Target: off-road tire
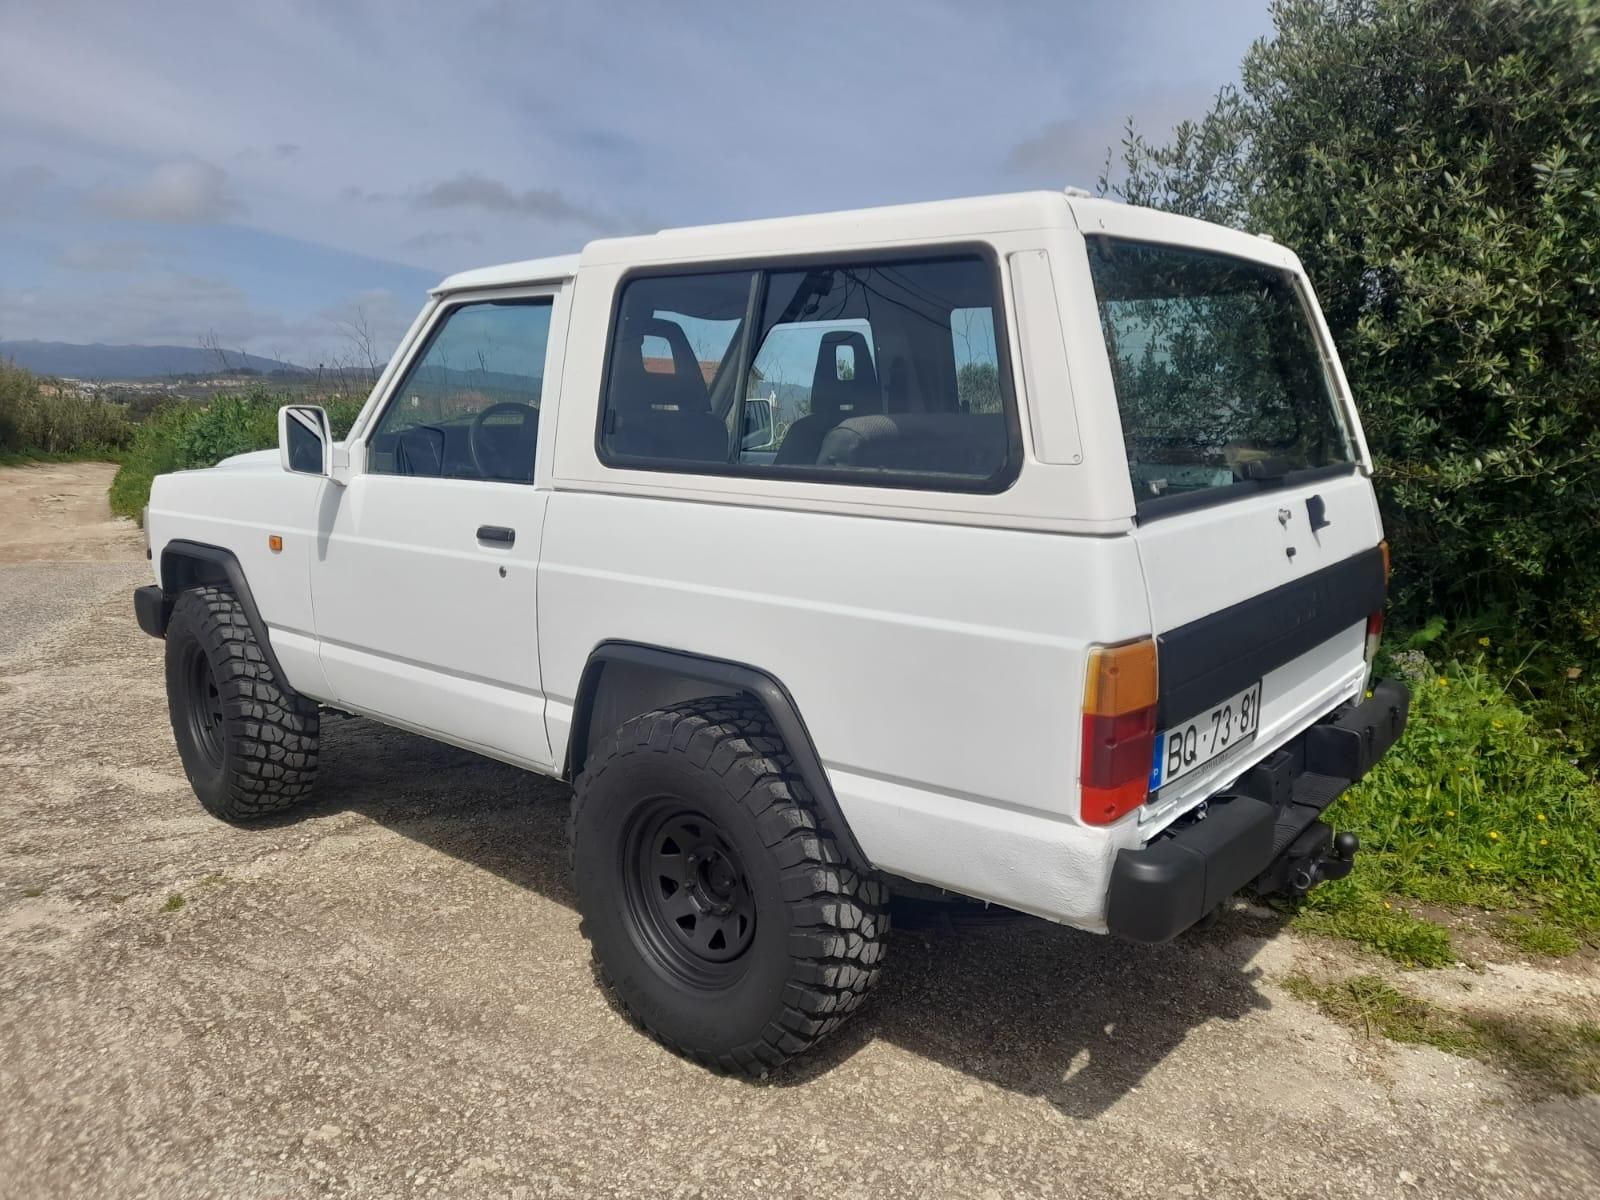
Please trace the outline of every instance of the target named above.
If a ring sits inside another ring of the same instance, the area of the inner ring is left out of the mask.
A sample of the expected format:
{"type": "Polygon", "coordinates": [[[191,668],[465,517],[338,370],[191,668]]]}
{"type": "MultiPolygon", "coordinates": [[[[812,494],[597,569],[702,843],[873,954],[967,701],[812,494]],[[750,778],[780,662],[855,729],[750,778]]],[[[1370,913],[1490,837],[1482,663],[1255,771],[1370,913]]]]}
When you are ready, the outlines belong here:
{"type": "Polygon", "coordinates": [[[669,1049],[714,1070],[760,1077],[811,1047],[846,1020],[877,981],[889,927],[885,885],[848,865],[832,834],[824,825],[765,709],[747,697],[721,697],[684,703],[631,718],[594,748],[576,782],[568,831],[581,922],[603,980],[633,1022],[669,1049]],[[701,814],[719,831],[747,886],[754,914],[749,943],[721,977],[689,981],[652,946],[636,901],[630,901],[630,829],[645,815],[665,807],[701,814]]]}
{"type": "Polygon", "coordinates": [[[184,769],[204,809],[230,822],[246,822],[279,813],[304,800],[312,789],[318,760],[319,716],[317,705],[292,691],[274,675],[232,590],[219,586],[201,586],[179,594],[166,633],[166,680],[172,728],[184,769]]]}

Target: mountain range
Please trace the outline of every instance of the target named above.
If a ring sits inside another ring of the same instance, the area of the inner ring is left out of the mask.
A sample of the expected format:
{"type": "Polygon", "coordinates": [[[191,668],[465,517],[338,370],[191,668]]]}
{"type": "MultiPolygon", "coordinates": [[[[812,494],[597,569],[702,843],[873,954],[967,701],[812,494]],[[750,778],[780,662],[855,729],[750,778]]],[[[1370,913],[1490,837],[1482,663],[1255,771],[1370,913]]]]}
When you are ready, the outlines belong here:
{"type": "MultiPolygon", "coordinates": [[[[212,375],[224,372],[216,352],[205,348],[170,345],[131,345],[77,344],[30,340],[22,341],[0,341],[0,361],[10,361],[37,374],[88,380],[105,379],[152,379],[183,375],[212,375]]],[[[243,369],[259,373],[286,372],[300,373],[306,370],[291,363],[235,351],[225,351],[228,371],[243,369]]]]}

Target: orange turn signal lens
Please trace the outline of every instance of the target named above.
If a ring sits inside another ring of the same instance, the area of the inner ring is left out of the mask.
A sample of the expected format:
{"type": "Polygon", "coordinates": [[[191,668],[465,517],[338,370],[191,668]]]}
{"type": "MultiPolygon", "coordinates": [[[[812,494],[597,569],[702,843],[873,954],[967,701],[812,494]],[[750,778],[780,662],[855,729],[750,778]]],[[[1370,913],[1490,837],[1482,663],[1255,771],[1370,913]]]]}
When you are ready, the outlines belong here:
{"type": "Polygon", "coordinates": [[[274,553],[282,552],[283,547],[283,538],[279,535],[273,534],[268,537],[269,550],[274,553]]]}
{"type": "Polygon", "coordinates": [[[1382,558],[1386,588],[1390,581],[1392,572],[1391,565],[1391,552],[1387,539],[1380,541],[1379,547],[1382,558]]]}
{"type": "Polygon", "coordinates": [[[1141,641],[1114,646],[1090,649],[1084,701],[1084,714],[1100,716],[1117,716],[1155,705],[1158,692],[1157,655],[1155,642],[1149,638],[1141,641]]]}

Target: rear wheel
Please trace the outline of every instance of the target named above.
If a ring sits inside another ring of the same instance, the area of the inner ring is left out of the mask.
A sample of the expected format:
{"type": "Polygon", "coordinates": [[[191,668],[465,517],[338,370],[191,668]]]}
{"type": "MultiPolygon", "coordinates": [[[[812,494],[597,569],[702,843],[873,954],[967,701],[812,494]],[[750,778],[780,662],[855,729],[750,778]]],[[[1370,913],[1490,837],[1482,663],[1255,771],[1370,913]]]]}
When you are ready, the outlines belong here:
{"type": "Polygon", "coordinates": [[[272,672],[234,594],[224,587],[204,586],[183,592],[177,599],[166,634],[166,679],[171,721],[180,758],[195,793],[207,811],[229,821],[247,821],[280,812],[304,799],[312,790],[317,762],[320,720],[316,705],[288,689],[272,672]]]}
{"type": "Polygon", "coordinates": [[[667,1047],[714,1069],[758,1076],[809,1048],[844,1021],[876,982],[888,927],[884,886],[846,865],[831,833],[823,828],[772,724],[759,704],[742,697],[694,701],[632,718],[595,749],[576,783],[570,829],[576,886],[584,928],[604,978],[632,1019],[667,1047]]]}

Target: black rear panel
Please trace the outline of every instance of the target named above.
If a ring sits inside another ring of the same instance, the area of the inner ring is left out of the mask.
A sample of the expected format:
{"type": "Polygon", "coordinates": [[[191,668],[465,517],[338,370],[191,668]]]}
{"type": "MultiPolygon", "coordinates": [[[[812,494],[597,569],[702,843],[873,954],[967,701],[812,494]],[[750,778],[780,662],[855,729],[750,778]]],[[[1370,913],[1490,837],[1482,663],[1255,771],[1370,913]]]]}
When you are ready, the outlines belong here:
{"type": "Polygon", "coordinates": [[[1158,729],[1191,718],[1383,608],[1386,584],[1382,550],[1375,546],[1345,560],[1157,636],[1159,680],[1158,729]]]}

